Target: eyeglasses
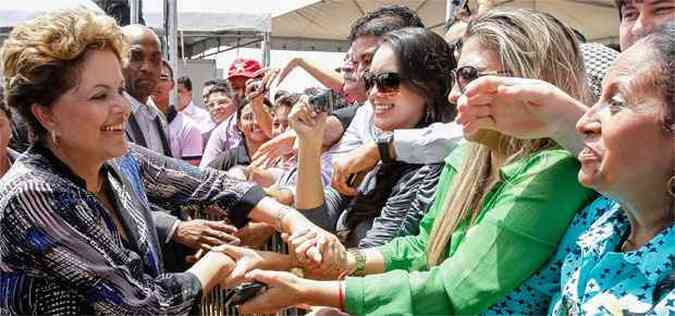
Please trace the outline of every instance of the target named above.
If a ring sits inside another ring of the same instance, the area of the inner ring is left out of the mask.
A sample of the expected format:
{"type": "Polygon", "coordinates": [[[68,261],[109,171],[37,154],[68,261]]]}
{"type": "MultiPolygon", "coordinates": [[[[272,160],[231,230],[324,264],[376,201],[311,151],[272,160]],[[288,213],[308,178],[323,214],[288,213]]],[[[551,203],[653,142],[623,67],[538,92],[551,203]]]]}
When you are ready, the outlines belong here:
{"type": "Polygon", "coordinates": [[[371,73],[367,73],[363,75],[364,84],[366,89],[369,90],[377,84],[378,91],[382,93],[395,93],[399,91],[401,82],[406,79],[401,77],[398,73],[390,72],[386,72],[375,75],[371,73]]]}
{"type": "Polygon", "coordinates": [[[451,75],[453,82],[456,82],[461,92],[463,93],[467,84],[476,79],[483,76],[490,75],[508,75],[511,73],[507,71],[498,71],[480,72],[479,68],[472,66],[465,66],[455,69],[451,70],[451,75]]]}

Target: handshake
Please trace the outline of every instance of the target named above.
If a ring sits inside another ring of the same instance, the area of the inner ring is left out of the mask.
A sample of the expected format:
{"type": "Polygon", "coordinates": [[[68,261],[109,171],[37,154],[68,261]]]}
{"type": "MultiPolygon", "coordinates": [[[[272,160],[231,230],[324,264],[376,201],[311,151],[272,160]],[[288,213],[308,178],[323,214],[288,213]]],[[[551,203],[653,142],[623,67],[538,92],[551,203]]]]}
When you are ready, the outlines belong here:
{"type": "Polygon", "coordinates": [[[312,279],[337,280],[358,270],[357,265],[362,270],[363,266],[359,264],[358,255],[347,251],[336,236],[314,227],[314,229],[306,229],[292,235],[282,235],[283,239],[288,243],[289,255],[266,251],[262,251],[231,245],[222,245],[211,248],[211,252],[219,252],[228,256],[235,263],[222,274],[226,274],[222,286],[233,289],[226,295],[226,303],[230,306],[241,306],[241,312],[269,312],[306,302],[306,298],[312,294],[317,281],[301,278],[305,276],[312,279]]]}

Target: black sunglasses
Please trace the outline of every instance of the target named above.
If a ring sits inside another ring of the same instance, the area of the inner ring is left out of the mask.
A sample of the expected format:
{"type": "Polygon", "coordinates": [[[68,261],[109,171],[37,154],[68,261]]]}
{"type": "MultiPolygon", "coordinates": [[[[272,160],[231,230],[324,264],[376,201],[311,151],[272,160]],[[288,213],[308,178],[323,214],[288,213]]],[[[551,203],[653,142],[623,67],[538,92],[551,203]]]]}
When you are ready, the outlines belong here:
{"type": "Polygon", "coordinates": [[[511,74],[507,71],[493,71],[481,72],[480,69],[474,66],[464,66],[451,70],[451,75],[453,82],[457,84],[459,88],[460,92],[464,92],[466,85],[480,77],[488,75],[507,75],[511,74]]]}
{"type": "Polygon", "coordinates": [[[364,84],[367,90],[371,89],[377,84],[378,91],[382,93],[393,93],[399,91],[401,82],[406,79],[401,77],[398,73],[390,72],[387,72],[378,74],[367,73],[363,75],[364,84]]]}

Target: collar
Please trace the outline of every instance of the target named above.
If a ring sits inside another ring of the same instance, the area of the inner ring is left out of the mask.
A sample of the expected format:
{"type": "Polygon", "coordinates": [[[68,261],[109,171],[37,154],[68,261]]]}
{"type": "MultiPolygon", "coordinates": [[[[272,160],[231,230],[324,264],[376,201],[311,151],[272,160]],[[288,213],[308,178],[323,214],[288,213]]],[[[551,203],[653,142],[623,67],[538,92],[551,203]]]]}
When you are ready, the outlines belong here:
{"type": "Polygon", "coordinates": [[[196,111],[196,105],[192,102],[194,101],[190,101],[190,103],[180,112],[186,112],[188,114],[194,114],[196,111]]]}
{"type": "Polygon", "coordinates": [[[587,254],[599,258],[609,253],[615,253],[621,256],[627,264],[634,267],[651,283],[656,284],[671,273],[675,259],[675,228],[672,224],[655,236],[648,242],[637,250],[621,253],[615,251],[623,236],[630,231],[630,223],[620,204],[616,203],[587,230],[588,231],[579,237],[577,244],[582,251],[582,255],[587,254]]]}
{"type": "Polygon", "coordinates": [[[132,96],[126,92],[124,92],[124,94],[127,100],[129,101],[132,112],[132,113],[136,113],[139,108],[143,106],[143,104],[141,103],[136,99],[132,96]]]}
{"type": "MultiPolygon", "coordinates": [[[[66,179],[71,181],[76,185],[86,191],[86,181],[76,174],[48,148],[42,143],[38,141],[27,150],[26,154],[21,157],[21,160],[27,159],[43,163],[49,168],[53,169],[54,173],[62,176],[66,179]]],[[[106,177],[112,174],[112,175],[119,179],[119,176],[107,161],[102,164],[101,170],[102,174],[106,177]]]]}

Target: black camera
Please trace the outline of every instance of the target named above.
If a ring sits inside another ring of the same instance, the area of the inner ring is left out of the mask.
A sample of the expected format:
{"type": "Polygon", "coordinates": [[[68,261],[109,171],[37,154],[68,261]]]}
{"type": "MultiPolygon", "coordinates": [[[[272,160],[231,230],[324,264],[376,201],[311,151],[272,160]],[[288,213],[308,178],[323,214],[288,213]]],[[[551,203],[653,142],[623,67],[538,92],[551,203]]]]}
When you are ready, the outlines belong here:
{"type": "Polygon", "coordinates": [[[266,289],[266,285],[262,283],[256,282],[251,283],[245,283],[238,286],[232,289],[226,294],[225,301],[225,305],[232,306],[237,306],[243,304],[249,300],[256,296],[262,292],[266,289]]]}
{"type": "Polygon", "coordinates": [[[337,97],[333,90],[328,89],[314,96],[310,96],[308,100],[308,104],[312,110],[318,113],[324,112],[330,114],[332,113],[335,107],[337,97]]]}

